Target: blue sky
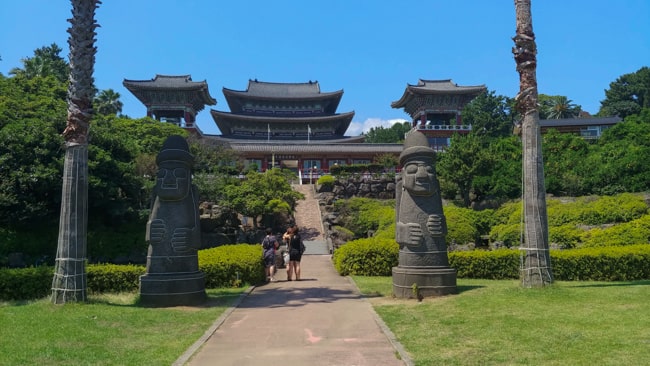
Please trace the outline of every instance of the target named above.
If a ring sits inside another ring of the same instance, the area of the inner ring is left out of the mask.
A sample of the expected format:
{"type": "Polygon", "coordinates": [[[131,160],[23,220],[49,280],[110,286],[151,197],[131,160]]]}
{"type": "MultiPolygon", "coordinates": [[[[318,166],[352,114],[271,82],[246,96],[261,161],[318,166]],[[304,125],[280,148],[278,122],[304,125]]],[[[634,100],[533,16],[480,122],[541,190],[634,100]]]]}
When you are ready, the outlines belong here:
{"type": "MultiPolygon", "coordinates": [[[[124,104],[123,113],[135,118],[146,115],[146,108],[121,84],[124,79],[146,80],[158,74],[175,75],[191,74],[194,81],[207,80],[211,95],[219,102],[216,106],[208,106],[197,115],[197,123],[204,133],[219,134],[208,109],[229,111],[221,88],[245,90],[249,79],[271,82],[305,82],[318,79],[323,92],[345,90],[338,112],[357,112],[346,135],[356,135],[375,126],[389,126],[392,121],[409,118],[403,111],[389,107],[391,102],[399,99],[408,83],[415,84],[420,79],[451,79],[459,85],[484,85],[498,94],[512,97],[518,92],[518,77],[511,52],[515,30],[514,0],[420,0],[309,0],[242,1],[186,0],[104,0],[96,14],[98,27],[95,78],[98,89],[113,89],[119,93],[124,104]]],[[[538,47],[538,85],[540,93],[566,96],[591,114],[598,111],[605,89],[620,76],[650,65],[650,0],[532,0],[533,23],[538,47]]],[[[60,0],[3,1],[0,16],[0,73],[6,75],[10,69],[21,66],[20,58],[31,57],[36,48],[56,43],[68,54],[67,33],[71,2],[60,0]]]]}

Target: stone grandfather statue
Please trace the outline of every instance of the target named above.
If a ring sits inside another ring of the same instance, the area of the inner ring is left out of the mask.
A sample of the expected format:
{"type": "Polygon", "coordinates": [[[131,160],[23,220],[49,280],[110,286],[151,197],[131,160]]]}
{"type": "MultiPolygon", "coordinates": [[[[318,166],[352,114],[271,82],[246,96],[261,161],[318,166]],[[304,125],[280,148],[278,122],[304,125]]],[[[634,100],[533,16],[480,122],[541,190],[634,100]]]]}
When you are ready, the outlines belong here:
{"type": "Polygon", "coordinates": [[[396,240],[400,246],[398,266],[393,268],[393,291],[396,297],[405,298],[444,295],[456,292],[456,271],[449,267],[445,237],[447,229],[440,193],[440,189],[435,169],[435,151],[429,147],[426,136],[416,130],[407,135],[400,158],[401,172],[397,179],[396,186],[396,240]]]}
{"type": "Polygon", "coordinates": [[[199,272],[197,251],[201,244],[197,187],[192,184],[191,173],[193,158],[189,151],[189,146],[183,137],[174,135],[167,139],[156,159],[158,170],[153,195],[153,202],[146,230],[146,240],[149,245],[147,259],[146,274],[140,277],[140,300],[144,305],[161,306],[194,305],[202,302],[206,299],[204,274],[199,272]]]}

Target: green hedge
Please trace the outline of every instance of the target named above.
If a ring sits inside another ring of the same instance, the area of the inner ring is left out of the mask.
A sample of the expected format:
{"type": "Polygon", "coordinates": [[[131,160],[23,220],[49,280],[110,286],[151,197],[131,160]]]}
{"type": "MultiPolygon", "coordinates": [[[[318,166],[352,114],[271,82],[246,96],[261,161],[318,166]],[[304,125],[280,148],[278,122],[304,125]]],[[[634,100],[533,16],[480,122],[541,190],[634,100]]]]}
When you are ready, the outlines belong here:
{"type": "Polygon", "coordinates": [[[342,246],[335,251],[332,258],[336,270],[342,275],[388,276],[392,274],[392,268],[398,264],[398,256],[399,248],[394,239],[383,239],[374,237],[351,241],[342,246]]]}
{"type": "Polygon", "coordinates": [[[562,280],[624,281],[650,279],[650,245],[643,244],[618,247],[610,247],[590,248],[560,251],[551,251],[551,258],[552,268],[555,279],[562,280]]]}
{"type": "Polygon", "coordinates": [[[206,288],[234,287],[238,287],[244,284],[255,284],[263,282],[265,279],[264,268],[262,260],[262,249],[261,245],[239,244],[235,245],[227,245],[199,251],[199,269],[206,274],[206,288]]]}
{"type": "MultiPolygon", "coordinates": [[[[199,251],[199,270],[206,274],[206,288],[238,287],[246,284],[256,284],[261,282],[265,279],[262,258],[262,250],[260,245],[239,244],[218,247],[199,251]]],[[[54,269],[51,265],[17,269],[0,269],[0,300],[24,300],[42,298],[50,296],[54,269]]],[[[87,288],[89,293],[120,292],[129,292],[138,291],[140,282],[139,277],[145,273],[145,267],[139,265],[92,264],[87,266],[87,288]]]]}
{"type": "Polygon", "coordinates": [[[450,267],[457,269],[457,277],[464,278],[503,279],[511,279],[519,277],[519,268],[520,262],[519,251],[508,249],[501,249],[492,251],[479,250],[458,252],[450,252],[449,257],[450,267]]]}
{"type": "MultiPolygon", "coordinates": [[[[550,251],[552,268],[555,280],[567,280],[617,281],[650,279],[650,245],[642,244],[619,247],[606,247],[550,251]]],[[[393,265],[397,265],[399,249],[397,243],[390,239],[368,238],[348,242],[335,251],[332,259],[339,274],[344,275],[390,276],[393,265]]],[[[492,251],[479,250],[449,253],[450,267],[456,269],[458,278],[509,279],[519,278],[521,252],[516,249],[501,249],[492,251]]]]}

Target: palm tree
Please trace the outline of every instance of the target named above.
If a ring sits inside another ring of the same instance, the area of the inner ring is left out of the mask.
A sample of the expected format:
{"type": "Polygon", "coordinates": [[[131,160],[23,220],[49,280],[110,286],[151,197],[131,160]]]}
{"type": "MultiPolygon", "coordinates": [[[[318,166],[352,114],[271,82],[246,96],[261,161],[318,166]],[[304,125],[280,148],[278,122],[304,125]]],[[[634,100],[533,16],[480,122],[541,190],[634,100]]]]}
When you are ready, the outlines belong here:
{"type": "Polygon", "coordinates": [[[581,110],[580,106],[575,104],[569,99],[565,96],[561,96],[551,96],[542,103],[542,107],[544,110],[545,119],[556,119],[573,118],[577,118],[581,110]]]}
{"type": "Polygon", "coordinates": [[[97,0],[71,0],[72,10],[71,27],[67,30],[70,35],[68,41],[70,52],[70,70],[68,90],[68,114],[66,127],[63,133],[66,149],[65,153],[61,208],[57,251],[52,290],[52,302],[56,304],[86,300],[87,285],[86,276],[88,171],[88,129],[92,114],[92,103],[94,92],[93,77],[96,49],[95,44],[95,29],[99,26],[94,19],[96,9],[101,2],[97,0]]]}
{"type": "Polygon", "coordinates": [[[517,70],[520,76],[520,90],[516,98],[516,107],[523,117],[521,125],[522,130],[524,213],[524,242],[520,249],[524,258],[521,273],[522,287],[542,287],[553,282],[548,243],[548,226],[542,156],[538,104],[538,93],[536,75],[536,44],[532,25],[531,0],[515,0],[516,16],[516,35],[513,39],[515,44],[513,51],[517,70]]]}
{"type": "Polygon", "coordinates": [[[107,89],[102,91],[94,98],[94,104],[96,112],[103,115],[115,115],[120,114],[122,110],[123,104],[120,100],[120,94],[116,92],[112,89],[107,89]]]}

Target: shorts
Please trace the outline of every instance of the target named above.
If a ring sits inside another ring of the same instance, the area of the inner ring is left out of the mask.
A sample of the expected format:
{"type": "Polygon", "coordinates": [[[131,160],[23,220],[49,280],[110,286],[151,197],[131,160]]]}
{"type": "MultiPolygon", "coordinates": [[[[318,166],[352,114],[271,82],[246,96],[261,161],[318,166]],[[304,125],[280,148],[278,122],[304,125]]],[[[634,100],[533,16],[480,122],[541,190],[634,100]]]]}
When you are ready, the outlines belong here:
{"type": "Polygon", "coordinates": [[[275,265],[275,257],[273,254],[272,256],[268,256],[264,257],[264,263],[265,267],[270,267],[275,265]]]}
{"type": "Polygon", "coordinates": [[[299,262],[301,261],[302,253],[300,253],[300,251],[293,249],[291,249],[289,253],[290,261],[294,261],[299,262]]]}

